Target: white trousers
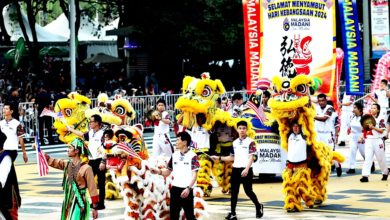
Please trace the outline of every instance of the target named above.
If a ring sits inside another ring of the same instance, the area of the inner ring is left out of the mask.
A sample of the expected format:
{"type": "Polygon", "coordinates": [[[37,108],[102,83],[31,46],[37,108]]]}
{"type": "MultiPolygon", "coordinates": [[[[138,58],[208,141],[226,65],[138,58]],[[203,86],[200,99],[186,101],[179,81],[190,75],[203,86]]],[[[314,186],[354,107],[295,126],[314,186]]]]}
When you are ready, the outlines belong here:
{"type": "Polygon", "coordinates": [[[378,162],[380,168],[382,172],[382,174],[388,174],[387,163],[386,165],[385,149],[383,140],[380,138],[369,138],[365,139],[365,158],[362,171],[362,176],[366,176],[368,177],[371,173],[371,167],[373,162],[373,158],[375,154],[375,156],[378,162]]]}
{"type": "Polygon", "coordinates": [[[350,121],[352,116],[352,112],[350,111],[346,111],[346,110],[341,112],[341,121],[340,130],[338,138],[338,141],[339,143],[343,141],[345,142],[347,139],[348,133],[347,135],[348,125],[350,121]]]}
{"type": "Polygon", "coordinates": [[[358,143],[358,139],[352,138],[349,141],[350,154],[349,155],[349,164],[348,164],[350,169],[355,169],[356,165],[356,157],[357,151],[358,149],[360,153],[363,158],[365,158],[365,145],[361,143],[358,143]]]}
{"type": "MultiPolygon", "coordinates": [[[[173,152],[172,152],[170,144],[167,140],[164,134],[154,134],[153,139],[153,158],[161,157],[161,156],[169,158],[171,157],[173,152]]],[[[169,139],[169,134],[168,137],[169,139]]]]}

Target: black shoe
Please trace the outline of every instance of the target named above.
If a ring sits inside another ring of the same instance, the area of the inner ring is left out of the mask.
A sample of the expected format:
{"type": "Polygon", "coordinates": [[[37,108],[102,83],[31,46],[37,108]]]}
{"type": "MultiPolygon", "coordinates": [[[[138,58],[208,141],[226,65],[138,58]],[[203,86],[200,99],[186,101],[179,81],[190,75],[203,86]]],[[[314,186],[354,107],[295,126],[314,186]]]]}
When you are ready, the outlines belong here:
{"type": "Polygon", "coordinates": [[[342,171],[341,164],[338,165],[340,166],[336,168],[336,172],[338,177],[340,177],[342,175],[342,171]]]}
{"type": "Polygon", "coordinates": [[[335,165],[332,165],[331,167],[331,171],[332,173],[335,169],[335,165]]]}
{"type": "Polygon", "coordinates": [[[290,213],[294,212],[298,212],[298,209],[294,208],[291,208],[287,209],[287,212],[290,213]]]}
{"type": "Polygon", "coordinates": [[[340,146],[345,146],[346,145],[344,141],[342,141],[337,145],[340,146]]]}
{"type": "Polygon", "coordinates": [[[364,176],[360,179],[360,182],[369,182],[368,177],[364,176]]]}
{"type": "Polygon", "coordinates": [[[373,161],[371,168],[371,173],[374,173],[375,171],[375,163],[373,161]]]}
{"type": "Polygon", "coordinates": [[[263,208],[263,204],[260,204],[259,208],[256,209],[256,218],[262,218],[264,214],[263,208]]]}
{"type": "Polygon", "coordinates": [[[99,204],[96,208],[96,210],[104,210],[105,209],[105,205],[99,204]]]}
{"type": "Polygon", "coordinates": [[[225,220],[237,220],[236,214],[228,213],[228,214],[225,218],[225,220]]]}
{"type": "Polygon", "coordinates": [[[349,169],[349,170],[345,172],[348,174],[355,174],[356,173],[355,169],[349,169]]]}
{"type": "Polygon", "coordinates": [[[388,168],[388,174],[385,175],[384,173],[383,176],[381,180],[383,181],[387,181],[388,177],[388,176],[390,173],[390,168],[388,168]]]}

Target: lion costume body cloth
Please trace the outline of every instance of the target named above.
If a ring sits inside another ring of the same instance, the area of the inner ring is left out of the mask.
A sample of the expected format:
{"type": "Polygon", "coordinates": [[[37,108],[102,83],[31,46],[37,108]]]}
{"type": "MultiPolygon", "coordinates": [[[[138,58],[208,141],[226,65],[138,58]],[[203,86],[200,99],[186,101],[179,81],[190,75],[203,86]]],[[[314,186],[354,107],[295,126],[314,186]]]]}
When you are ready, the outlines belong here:
{"type": "MultiPolygon", "coordinates": [[[[183,80],[183,95],[176,101],[175,108],[179,110],[183,118],[182,125],[187,128],[197,127],[200,126],[210,133],[210,144],[209,148],[197,144],[197,149],[193,149],[197,154],[199,159],[200,169],[197,176],[197,186],[202,189],[206,197],[210,196],[212,190],[212,186],[210,176],[212,172],[220,188],[222,186],[222,192],[227,194],[230,190],[230,180],[232,169],[232,163],[218,161],[212,162],[209,156],[212,155],[226,156],[230,155],[233,140],[238,136],[235,130],[235,126],[239,120],[244,120],[248,121],[248,136],[253,138],[255,134],[249,121],[242,118],[233,118],[230,114],[216,107],[216,101],[219,96],[225,92],[225,88],[220,80],[212,80],[208,73],[203,73],[200,78],[186,76],[183,80]],[[197,114],[204,114],[205,122],[200,125],[197,122],[197,114]]],[[[192,140],[196,142],[198,140],[192,140]]]]}
{"type": "MultiPolygon", "coordinates": [[[[115,143],[107,156],[107,165],[110,170],[112,176],[115,183],[120,187],[125,206],[125,219],[162,219],[169,219],[170,209],[170,194],[169,190],[171,186],[172,176],[164,177],[160,175],[154,174],[151,171],[152,166],[147,159],[149,158],[147,148],[143,139],[143,126],[139,124],[132,126],[123,125],[114,127],[115,136],[113,142],[115,143]],[[125,136],[126,138],[119,138],[125,136]]],[[[206,208],[207,204],[202,198],[202,191],[198,188],[194,188],[194,212],[197,219],[207,219],[208,215],[206,208]]],[[[161,167],[166,165],[164,163],[158,166],[161,167]]]]}
{"type": "Polygon", "coordinates": [[[297,122],[301,127],[303,135],[306,136],[307,148],[307,152],[301,152],[307,154],[307,166],[297,167],[290,166],[285,169],[283,173],[283,192],[285,196],[285,203],[284,208],[288,211],[300,211],[304,208],[301,203],[301,199],[305,202],[306,206],[311,207],[322,204],[326,197],[326,185],[328,181],[331,170],[332,159],[340,162],[344,162],[344,157],[336,152],[332,151],[325,143],[317,141],[314,125],[314,118],[316,114],[315,107],[310,103],[309,89],[313,82],[312,78],[306,75],[299,75],[291,79],[283,78],[277,76],[273,78],[272,82],[274,86],[274,93],[272,97],[269,101],[269,105],[271,109],[272,116],[276,119],[279,124],[279,128],[282,148],[288,151],[288,136],[292,129],[293,122],[297,122]]]}

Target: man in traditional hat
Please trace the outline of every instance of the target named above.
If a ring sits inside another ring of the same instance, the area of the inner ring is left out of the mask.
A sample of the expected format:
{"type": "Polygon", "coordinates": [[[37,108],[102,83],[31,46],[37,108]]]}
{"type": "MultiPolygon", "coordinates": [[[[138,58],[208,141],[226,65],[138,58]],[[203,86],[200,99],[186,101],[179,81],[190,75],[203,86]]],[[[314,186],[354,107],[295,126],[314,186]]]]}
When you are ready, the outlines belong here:
{"type": "Polygon", "coordinates": [[[62,209],[61,220],[67,220],[76,219],[85,220],[90,219],[90,207],[89,200],[86,196],[87,188],[92,202],[92,211],[91,211],[93,219],[98,218],[98,213],[97,208],[99,200],[99,196],[97,190],[94,180],[94,175],[91,166],[88,165],[88,157],[90,153],[88,149],[80,138],[76,138],[68,144],[68,155],[70,160],[55,159],[46,154],[44,154],[50,166],[57,169],[64,170],[64,179],[63,186],[65,198],[63,202],[62,209]]]}

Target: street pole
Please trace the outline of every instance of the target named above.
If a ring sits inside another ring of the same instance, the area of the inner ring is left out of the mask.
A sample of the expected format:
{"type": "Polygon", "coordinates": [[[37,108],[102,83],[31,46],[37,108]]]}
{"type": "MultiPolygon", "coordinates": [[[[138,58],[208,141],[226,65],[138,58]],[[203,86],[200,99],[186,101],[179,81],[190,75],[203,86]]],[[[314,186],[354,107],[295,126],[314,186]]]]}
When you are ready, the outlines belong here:
{"type": "Polygon", "coordinates": [[[369,7],[370,1],[363,1],[362,5],[363,23],[363,52],[364,72],[364,76],[365,82],[371,82],[371,72],[370,59],[371,55],[370,46],[371,40],[370,36],[371,34],[370,27],[370,23],[369,12],[370,14],[369,7]]]}
{"type": "Polygon", "coordinates": [[[70,24],[70,65],[71,85],[71,91],[75,91],[76,87],[76,45],[75,26],[76,13],[75,10],[75,0],[70,0],[69,3],[69,10],[70,16],[69,20],[70,24]]]}

